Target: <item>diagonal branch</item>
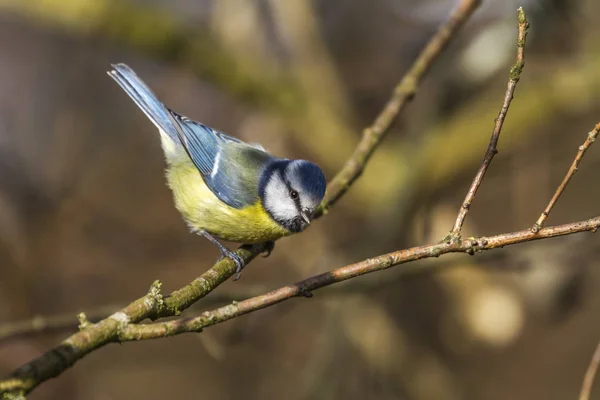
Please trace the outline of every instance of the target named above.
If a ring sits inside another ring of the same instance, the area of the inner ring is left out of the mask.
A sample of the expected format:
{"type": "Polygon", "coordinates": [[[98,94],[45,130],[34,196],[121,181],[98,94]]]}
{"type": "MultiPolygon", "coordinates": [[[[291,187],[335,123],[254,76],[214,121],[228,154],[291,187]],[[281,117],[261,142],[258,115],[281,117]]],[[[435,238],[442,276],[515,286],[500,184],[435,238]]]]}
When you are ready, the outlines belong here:
{"type": "Polygon", "coordinates": [[[475,176],[459,211],[458,215],[451,233],[455,237],[459,237],[465,219],[469,209],[488,169],[494,157],[497,153],[497,145],[504,121],[508,112],[519,79],[524,66],[524,49],[529,25],[522,7],[518,8],[518,22],[517,53],[516,60],[509,73],[509,80],[502,107],[496,119],[494,129],[488,147],[481,165],[475,176]]]}
{"type": "Polygon", "coordinates": [[[458,241],[449,240],[438,243],[406,249],[382,255],[326,272],[307,279],[240,302],[234,302],[228,305],[202,313],[199,317],[179,319],[163,322],[147,324],[129,324],[122,329],[115,341],[120,342],[160,338],[190,332],[200,332],[204,328],[268,307],[295,297],[310,296],[312,291],[363,275],[418,260],[435,257],[449,253],[461,253],[473,254],[480,251],[493,249],[530,241],[567,235],[579,232],[590,231],[595,232],[600,226],[600,216],[588,220],[541,229],[538,233],[534,233],[529,229],[487,237],[463,239],[458,241]]]}
{"type": "MultiPolygon", "coordinates": [[[[81,326],[81,322],[76,319],[77,311],[72,311],[49,315],[37,315],[32,318],[6,322],[0,324],[0,345],[15,339],[19,339],[36,335],[43,335],[63,331],[76,331],[81,326]]],[[[241,298],[252,297],[265,292],[268,288],[262,284],[253,284],[240,288],[238,284],[233,290],[222,290],[214,292],[208,298],[204,299],[203,305],[214,306],[218,306],[241,298]]],[[[87,321],[96,322],[106,318],[125,306],[114,304],[112,305],[103,305],[86,311],[84,315],[87,321]]],[[[167,304],[175,302],[175,296],[170,296],[164,299],[167,304]]],[[[353,290],[365,290],[369,289],[370,285],[361,285],[353,290]]]]}
{"type": "Polygon", "coordinates": [[[598,123],[593,130],[589,132],[585,141],[579,148],[574,160],[566,175],[554,194],[552,198],[540,216],[531,229],[534,233],[538,231],[542,228],[551,211],[562,194],[571,179],[578,169],[580,163],[588,148],[595,142],[600,131],[600,123],[598,123]]]}
{"type": "Polygon", "coordinates": [[[480,4],[481,0],[462,0],[450,15],[446,22],[441,26],[436,34],[428,43],[396,87],[391,98],[376,118],[372,125],[364,129],[362,137],[354,152],[339,172],[328,185],[328,189],[326,197],[315,214],[317,218],[326,212],[339,200],[362,173],[367,163],[377,147],[399,114],[416,94],[419,85],[425,75],[444,49],[480,4]]]}
{"type": "MultiPolygon", "coordinates": [[[[205,296],[234,274],[236,268],[234,263],[227,258],[217,263],[209,270],[184,287],[163,298],[160,292],[160,282],[156,281],[146,295],[136,300],[124,308],[99,322],[90,325],[66,339],[59,345],[14,371],[11,378],[0,382],[0,394],[4,392],[28,393],[43,382],[62,373],[87,354],[109,343],[116,341],[121,333],[128,325],[137,323],[147,318],[155,319],[179,314],[185,309],[205,296]]],[[[317,217],[322,215],[338,200],[343,196],[351,185],[360,175],[366,164],[397,116],[416,92],[416,89],[422,78],[453,36],[480,4],[480,0],[461,0],[458,6],[451,14],[447,22],[441,26],[396,88],[395,93],[373,125],[363,132],[363,136],[354,153],[330,183],[326,199],[321,206],[317,217]]],[[[265,245],[241,246],[237,252],[247,263],[266,249],[265,245]]]]}
{"type": "Polygon", "coordinates": [[[598,368],[600,364],[600,344],[599,342],[594,352],[583,381],[579,397],[579,400],[589,400],[595,377],[597,373],[598,368]]]}

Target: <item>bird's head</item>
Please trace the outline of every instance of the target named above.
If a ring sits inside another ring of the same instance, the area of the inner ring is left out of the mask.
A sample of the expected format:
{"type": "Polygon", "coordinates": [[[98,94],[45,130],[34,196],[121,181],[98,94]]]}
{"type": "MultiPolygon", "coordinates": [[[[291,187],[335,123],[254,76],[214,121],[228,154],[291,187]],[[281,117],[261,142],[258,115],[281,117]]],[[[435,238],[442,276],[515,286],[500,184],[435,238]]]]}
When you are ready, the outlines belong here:
{"type": "Polygon", "coordinates": [[[326,188],[326,181],[323,173],[317,165],[305,160],[279,160],[272,163],[263,171],[260,187],[260,196],[263,206],[274,220],[290,231],[295,233],[303,230],[311,223],[314,212],[321,202],[324,196],[326,188]]]}

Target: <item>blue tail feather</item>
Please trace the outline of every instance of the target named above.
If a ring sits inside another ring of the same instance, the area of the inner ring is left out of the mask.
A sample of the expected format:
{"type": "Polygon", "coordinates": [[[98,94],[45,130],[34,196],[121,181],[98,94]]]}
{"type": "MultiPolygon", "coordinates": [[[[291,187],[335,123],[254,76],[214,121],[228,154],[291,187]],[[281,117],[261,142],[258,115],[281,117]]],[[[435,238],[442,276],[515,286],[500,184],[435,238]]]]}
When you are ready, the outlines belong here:
{"type": "Polygon", "coordinates": [[[175,143],[179,142],[177,131],[170,116],[170,112],[166,107],[156,96],[152,91],[135,73],[131,68],[124,64],[112,64],[113,69],[107,72],[131,98],[153,123],[158,128],[168,135],[175,143]]]}

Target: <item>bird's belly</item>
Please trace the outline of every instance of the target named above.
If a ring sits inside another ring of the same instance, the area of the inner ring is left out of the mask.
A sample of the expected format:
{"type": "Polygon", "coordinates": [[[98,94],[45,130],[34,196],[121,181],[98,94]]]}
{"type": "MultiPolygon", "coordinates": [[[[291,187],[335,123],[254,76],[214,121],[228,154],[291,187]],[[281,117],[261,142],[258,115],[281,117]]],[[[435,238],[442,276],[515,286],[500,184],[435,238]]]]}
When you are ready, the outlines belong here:
{"type": "Polygon", "coordinates": [[[216,197],[204,182],[197,169],[191,163],[172,165],[167,172],[168,183],[173,192],[175,205],[182,215],[192,230],[204,230],[224,240],[242,243],[255,243],[278,239],[291,233],[273,220],[259,202],[241,209],[237,209],[229,206],[216,197]]]}

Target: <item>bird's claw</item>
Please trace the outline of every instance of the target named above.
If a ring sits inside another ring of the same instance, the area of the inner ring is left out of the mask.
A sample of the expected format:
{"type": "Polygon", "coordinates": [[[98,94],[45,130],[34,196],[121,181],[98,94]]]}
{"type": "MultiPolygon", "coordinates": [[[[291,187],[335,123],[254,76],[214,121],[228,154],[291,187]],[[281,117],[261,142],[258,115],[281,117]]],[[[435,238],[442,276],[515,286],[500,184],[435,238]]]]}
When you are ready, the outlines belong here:
{"type": "Polygon", "coordinates": [[[245,260],[235,253],[233,253],[233,257],[231,257],[231,258],[236,265],[236,277],[233,279],[236,281],[240,279],[242,270],[245,266],[246,262],[245,264],[245,260]]]}
{"type": "Polygon", "coordinates": [[[267,254],[263,254],[263,258],[265,258],[269,257],[274,249],[275,245],[275,242],[273,241],[269,241],[265,242],[265,249],[263,253],[265,253],[267,254]]]}
{"type": "Polygon", "coordinates": [[[217,262],[222,260],[224,257],[228,258],[232,260],[236,266],[236,276],[234,279],[235,281],[239,280],[241,276],[241,272],[245,266],[246,265],[245,260],[236,253],[226,249],[221,252],[221,256],[219,258],[217,262]]]}

